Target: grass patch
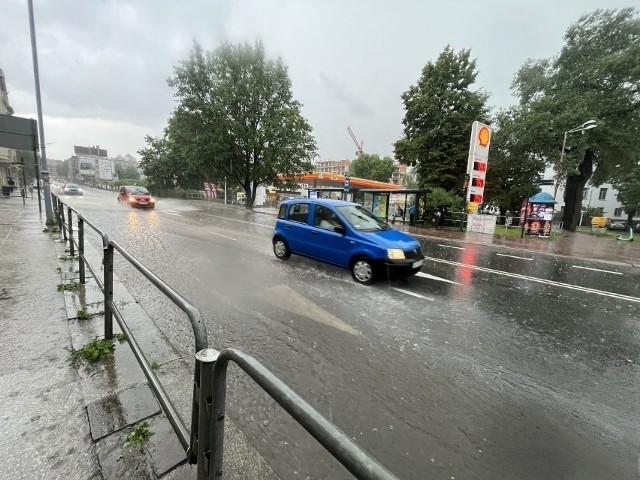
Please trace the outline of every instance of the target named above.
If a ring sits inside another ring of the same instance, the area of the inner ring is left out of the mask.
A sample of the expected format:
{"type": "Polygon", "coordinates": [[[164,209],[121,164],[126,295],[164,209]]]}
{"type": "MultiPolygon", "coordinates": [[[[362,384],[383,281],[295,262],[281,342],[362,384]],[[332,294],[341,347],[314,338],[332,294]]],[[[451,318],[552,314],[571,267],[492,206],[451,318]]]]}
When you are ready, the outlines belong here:
{"type": "Polygon", "coordinates": [[[155,371],[157,371],[161,368],[161,364],[156,361],[153,361],[151,364],[151,369],[155,371]]]}
{"type": "Polygon", "coordinates": [[[75,366],[82,361],[86,361],[92,363],[112,355],[116,345],[110,340],[96,338],[90,342],[79,350],[72,349],[69,356],[70,363],[75,366]]]}
{"type": "MultiPolygon", "coordinates": [[[[496,225],[496,228],[494,232],[494,237],[511,238],[521,238],[522,234],[521,228],[511,228],[505,229],[503,225],[496,225]]],[[[550,237],[543,237],[549,239],[553,240],[558,238],[564,234],[558,232],[552,231],[550,237]]],[[[536,235],[529,235],[525,233],[524,238],[544,238],[536,235]]]]}
{"type": "Polygon", "coordinates": [[[126,447],[132,446],[136,446],[142,449],[144,443],[148,441],[149,439],[154,433],[150,431],[149,427],[149,423],[146,421],[141,421],[136,424],[133,430],[126,438],[124,445],[126,447]]]}
{"type": "Polygon", "coordinates": [[[126,335],[123,333],[117,333],[116,335],[116,339],[121,343],[125,341],[126,339],[126,335]]]}
{"type": "Polygon", "coordinates": [[[57,258],[61,261],[74,261],[78,259],[79,258],[75,255],[64,255],[57,258]]]}
{"type": "Polygon", "coordinates": [[[64,283],[58,284],[57,289],[57,291],[77,291],[79,288],[80,284],[77,282],[72,282],[70,283],[64,283]]]}
{"type": "Polygon", "coordinates": [[[43,232],[50,233],[56,233],[60,232],[60,227],[57,225],[52,225],[45,227],[43,230],[43,232]]]}
{"type": "Polygon", "coordinates": [[[97,316],[104,315],[104,311],[102,311],[91,313],[84,310],[78,310],[77,313],[77,318],[80,320],[87,320],[97,316]]]}

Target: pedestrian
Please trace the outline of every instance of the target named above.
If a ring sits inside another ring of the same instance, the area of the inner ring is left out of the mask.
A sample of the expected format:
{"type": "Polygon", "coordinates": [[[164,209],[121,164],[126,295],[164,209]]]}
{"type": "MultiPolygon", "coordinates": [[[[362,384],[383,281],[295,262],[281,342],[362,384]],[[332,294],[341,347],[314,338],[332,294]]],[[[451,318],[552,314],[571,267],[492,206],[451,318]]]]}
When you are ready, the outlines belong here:
{"type": "Polygon", "coordinates": [[[396,217],[403,218],[403,213],[404,215],[403,209],[398,205],[396,212],[392,215],[392,224],[396,223],[395,222],[396,217]]]}
{"type": "Polygon", "coordinates": [[[437,216],[437,228],[441,228],[444,226],[447,209],[446,205],[442,204],[438,204],[438,210],[436,214],[437,216]]]}
{"type": "Polygon", "coordinates": [[[409,209],[409,213],[410,225],[415,225],[415,219],[416,209],[416,205],[414,204],[413,203],[409,209]]]}

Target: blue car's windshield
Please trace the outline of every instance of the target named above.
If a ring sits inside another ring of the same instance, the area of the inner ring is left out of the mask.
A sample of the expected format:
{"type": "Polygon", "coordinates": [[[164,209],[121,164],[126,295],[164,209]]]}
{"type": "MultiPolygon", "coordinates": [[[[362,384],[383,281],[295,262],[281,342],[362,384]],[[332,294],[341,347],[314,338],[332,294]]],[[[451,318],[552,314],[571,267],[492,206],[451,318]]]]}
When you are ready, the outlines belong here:
{"type": "Polygon", "coordinates": [[[371,231],[388,230],[391,228],[384,222],[379,219],[370,211],[359,205],[348,205],[336,207],[346,221],[356,230],[363,231],[371,231]]]}

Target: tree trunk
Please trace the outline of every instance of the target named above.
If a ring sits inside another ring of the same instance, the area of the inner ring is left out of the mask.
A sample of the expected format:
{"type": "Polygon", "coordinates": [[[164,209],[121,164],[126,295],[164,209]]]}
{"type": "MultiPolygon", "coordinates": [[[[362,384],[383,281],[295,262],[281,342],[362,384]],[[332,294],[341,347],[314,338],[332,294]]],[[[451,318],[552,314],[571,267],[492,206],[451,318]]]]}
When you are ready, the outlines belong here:
{"type": "Polygon", "coordinates": [[[563,216],[563,230],[575,231],[580,218],[584,188],[587,182],[591,178],[593,171],[593,163],[595,159],[595,155],[591,150],[587,150],[582,162],[578,167],[578,174],[572,175],[567,175],[564,196],[565,205],[563,216]]]}
{"type": "Polygon", "coordinates": [[[626,211],[626,208],[625,210],[627,214],[627,220],[626,224],[627,228],[633,228],[633,219],[636,213],[635,211],[626,211]]]}

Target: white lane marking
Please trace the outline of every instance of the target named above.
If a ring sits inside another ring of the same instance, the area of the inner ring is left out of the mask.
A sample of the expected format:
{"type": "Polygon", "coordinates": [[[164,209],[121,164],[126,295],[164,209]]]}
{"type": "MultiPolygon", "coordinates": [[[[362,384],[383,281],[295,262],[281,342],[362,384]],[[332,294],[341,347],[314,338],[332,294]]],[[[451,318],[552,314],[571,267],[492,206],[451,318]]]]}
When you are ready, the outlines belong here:
{"type": "Polygon", "coordinates": [[[445,282],[459,285],[463,285],[461,283],[450,280],[444,278],[421,272],[419,272],[415,274],[415,276],[445,282]]]}
{"type": "Polygon", "coordinates": [[[480,271],[521,279],[549,285],[564,288],[590,293],[633,302],[640,303],[640,298],[626,295],[599,290],[565,283],[518,274],[506,272],[468,264],[430,257],[425,257],[425,259],[440,263],[464,267],[480,271]]]}
{"type": "Polygon", "coordinates": [[[445,248],[449,248],[462,250],[466,249],[463,247],[453,246],[440,244],[436,244],[439,246],[445,248]]]}
{"type": "Polygon", "coordinates": [[[171,215],[177,216],[181,216],[182,215],[178,212],[173,210],[159,210],[163,213],[165,213],[171,215]]]}
{"type": "Polygon", "coordinates": [[[275,227],[272,225],[266,225],[259,223],[242,220],[236,219],[231,218],[223,216],[204,213],[200,213],[200,215],[213,217],[236,222],[241,223],[252,225],[273,229],[275,227]]]}
{"type": "Polygon", "coordinates": [[[534,259],[530,258],[522,257],[512,255],[496,253],[497,256],[507,257],[512,258],[526,260],[531,261],[534,259]]]}
{"type": "Polygon", "coordinates": [[[434,301],[434,299],[429,297],[424,296],[420,294],[407,290],[395,287],[391,287],[391,289],[405,294],[430,301],[434,301]]]}
{"type": "Polygon", "coordinates": [[[623,273],[619,272],[604,270],[595,268],[579,266],[574,265],[571,267],[581,269],[590,270],[594,271],[607,273],[619,275],[623,275],[623,273]]]}
{"type": "Polygon", "coordinates": [[[207,232],[209,233],[213,235],[214,235],[225,238],[230,240],[237,241],[237,239],[232,237],[227,236],[219,233],[213,232],[207,232]]]}

